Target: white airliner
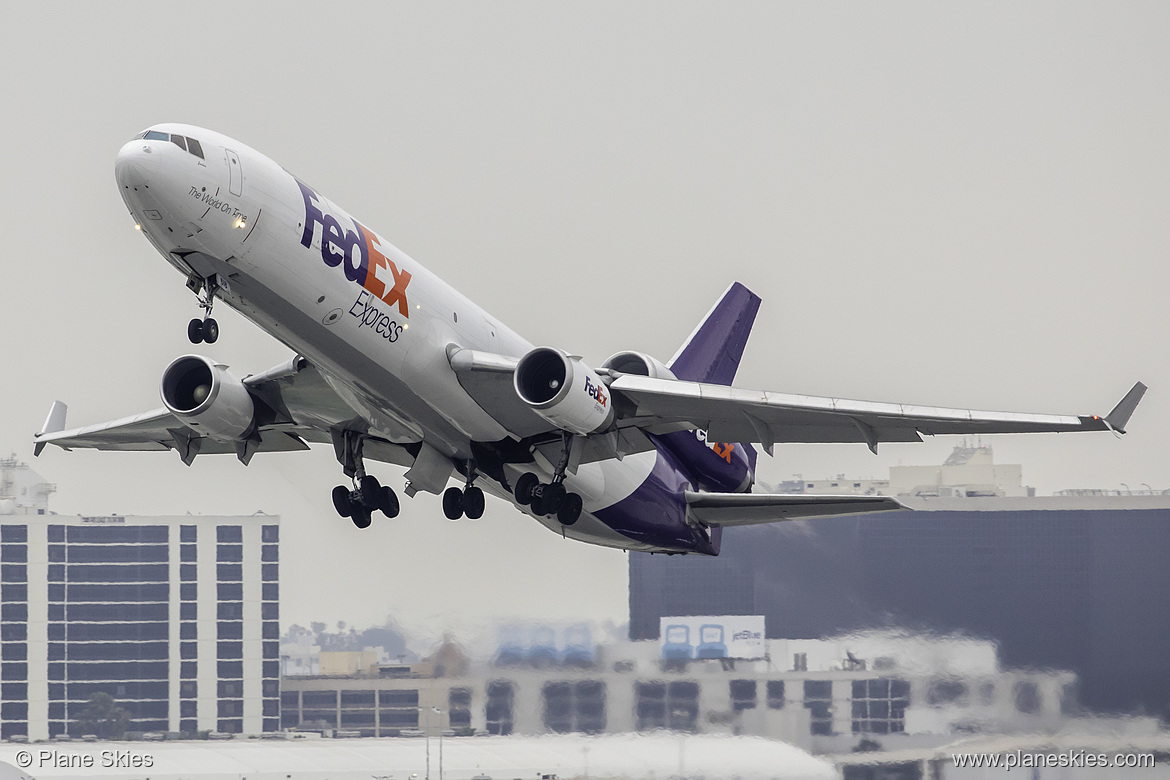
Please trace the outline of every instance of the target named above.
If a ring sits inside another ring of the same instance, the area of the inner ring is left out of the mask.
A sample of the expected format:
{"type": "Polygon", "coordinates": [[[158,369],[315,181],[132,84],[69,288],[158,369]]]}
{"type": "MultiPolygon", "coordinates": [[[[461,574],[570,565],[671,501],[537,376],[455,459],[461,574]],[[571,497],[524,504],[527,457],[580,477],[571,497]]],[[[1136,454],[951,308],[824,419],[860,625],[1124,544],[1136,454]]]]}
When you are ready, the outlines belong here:
{"type": "Polygon", "coordinates": [[[770,454],[777,442],[901,443],[927,435],[1110,430],[1121,433],[1146,388],[1139,382],[1106,417],[985,412],[837,399],[738,389],[730,387],[761,300],[738,282],[729,287],[671,360],[665,364],[637,351],[618,352],[596,369],[554,347],[535,347],[275,162],[230,137],[195,126],[162,123],[124,144],[114,163],[117,185],[137,227],[164,258],[183,274],[205,313],[187,328],[191,341],[213,343],[220,335],[211,307],[220,299],[296,352],[287,363],[240,380],[214,359],[185,354],[166,367],[160,383],[163,408],[96,425],[64,431],[66,406],[56,401],[34,444],[38,456],[46,444],[114,450],[175,450],[187,465],[199,454],[233,453],[246,465],[255,453],[308,449],[308,442],[331,444],[350,484],[333,488],[334,507],[361,529],[370,525],[372,513],[399,514],[399,496],[366,471],[367,458],[406,466],[404,493],[441,493],[447,518],[482,516],[485,490],[517,506],[560,535],[592,543],[638,551],[718,555],[722,527],[903,508],[887,497],[796,495],[753,492],[757,443],[770,454]]]}

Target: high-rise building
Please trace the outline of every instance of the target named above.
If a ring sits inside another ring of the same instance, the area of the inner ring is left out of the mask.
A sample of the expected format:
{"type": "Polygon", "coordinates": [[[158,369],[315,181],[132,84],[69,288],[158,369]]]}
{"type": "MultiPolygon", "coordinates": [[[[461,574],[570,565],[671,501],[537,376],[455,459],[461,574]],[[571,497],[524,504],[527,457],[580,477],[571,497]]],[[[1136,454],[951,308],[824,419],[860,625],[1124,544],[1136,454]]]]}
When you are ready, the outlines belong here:
{"type": "Polygon", "coordinates": [[[0,738],[46,739],[63,734],[80,735],[77,720],[94,693],[105,692],[130,714],[130,731],[150,731],[255,733],[279,728],[279,520],[273,516],[88,516],[43,514],[44,507],[13,504],[0,517],[0,738]]]}
{"type": "Polygon", "coordinates": [[[765,615],[769,638],[801,639],[838,636],[878,628],[966,635],[996,641],[1000,659],[1007,667],[1070,669],[1080,678],[1080,702],[1096,710],[1170,714],[1170,668],[1159,661],[1170,641],[1170,568],[1164,563],[1170,547],[1170,495],[1071,495],[1035,498],[964,497],[905,499],[918,510],[729,529],[724,535],[721,555],[716,559],[630,554],[630,638],[655,639],[663,616],[724,614],[765,615]]]}

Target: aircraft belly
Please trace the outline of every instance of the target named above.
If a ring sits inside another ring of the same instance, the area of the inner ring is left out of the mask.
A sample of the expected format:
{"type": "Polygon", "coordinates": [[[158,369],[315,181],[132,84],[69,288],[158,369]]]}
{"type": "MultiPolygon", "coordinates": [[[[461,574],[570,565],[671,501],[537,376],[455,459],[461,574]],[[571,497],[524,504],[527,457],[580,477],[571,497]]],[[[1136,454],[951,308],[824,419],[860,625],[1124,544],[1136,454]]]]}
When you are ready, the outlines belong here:
{"type": "Polygon", "coordinates": [[[379,432],[397,443],[420,440],[425,435],[435,438],[435,444],[445,443],[450,455],[464,453],[468,446],[467,436],[415,392],[414,387],[400,375],[403,359],[402,350],[393,349],[394,344],[377,344],[377,352],[365,349],[342,328],[354,329],[356,317],[349,315],[341,297],[346,283],[323,285],[305,308],[291,301],[305,301],[311,286],[296,273],[281,274],[281,280],[273,281],[263,271],[270,261],[254,250],[247,260],[222,261],[203,255],[200,260],[229,281],[223,299],[234,309],[317,366],[336,391],[379,432]]]}

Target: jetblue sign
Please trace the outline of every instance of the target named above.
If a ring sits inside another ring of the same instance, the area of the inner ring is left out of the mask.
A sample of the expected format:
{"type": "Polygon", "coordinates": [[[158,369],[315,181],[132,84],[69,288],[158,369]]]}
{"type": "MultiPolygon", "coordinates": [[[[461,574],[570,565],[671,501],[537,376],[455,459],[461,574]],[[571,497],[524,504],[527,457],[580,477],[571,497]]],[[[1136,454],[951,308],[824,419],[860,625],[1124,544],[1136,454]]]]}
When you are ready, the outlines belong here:
{"type": "Polygon", "coordinates": [[[698,660],[723,658],[745,660],[763,660],[766,655],[765,618],[761,616],[689,616],[685,617],[660,617],[660,645],[663,660],[698,660]]]}

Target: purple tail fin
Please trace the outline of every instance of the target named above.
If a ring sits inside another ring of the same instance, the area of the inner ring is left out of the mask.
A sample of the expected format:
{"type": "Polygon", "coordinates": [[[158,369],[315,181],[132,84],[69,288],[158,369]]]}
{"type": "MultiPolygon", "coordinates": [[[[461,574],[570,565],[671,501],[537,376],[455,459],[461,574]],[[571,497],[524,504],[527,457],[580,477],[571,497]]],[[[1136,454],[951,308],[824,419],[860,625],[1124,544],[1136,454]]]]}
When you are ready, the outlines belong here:
{"type": "Polygon", "coordinates": [[[761,299],[739,282],[735,282],[726,291],[670,362],[669,367],[677,377],[682,380],[728,385],[733,381],[760,304],[761,299]]]}

